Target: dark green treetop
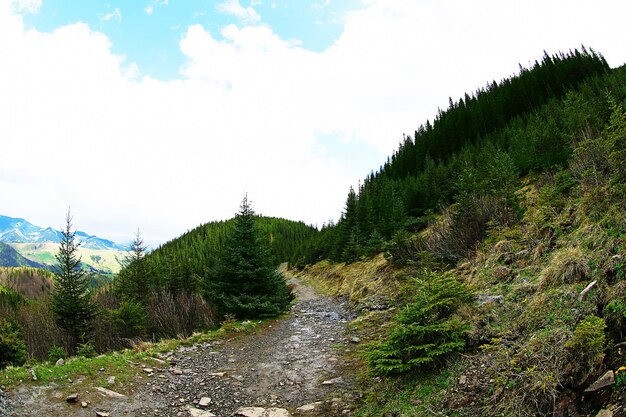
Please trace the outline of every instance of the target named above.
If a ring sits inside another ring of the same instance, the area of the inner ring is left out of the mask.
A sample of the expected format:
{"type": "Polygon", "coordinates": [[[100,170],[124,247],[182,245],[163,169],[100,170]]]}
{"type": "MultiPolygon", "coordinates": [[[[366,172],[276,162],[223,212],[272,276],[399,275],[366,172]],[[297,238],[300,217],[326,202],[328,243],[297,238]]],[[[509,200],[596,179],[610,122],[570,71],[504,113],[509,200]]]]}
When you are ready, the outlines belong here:
{"type": "Polygon", "coordinates": [[[269,252],[269,243],[260,238],[256,223],[256,216],[246,195],[243,199],[239,211],[236,215],[233,228],[227,237],[217,264],[213,270],[209,286],[210,297],[215,303],[221,315],[229,314],[241,319],[252,318],[271,317],[280,314],[289,304],[291,297],[290,292],[282,275],[276,270],[269,252]]]}
{"type": "Polygon", "coordinates": [[[79,342],[84,343],[90,331],[92,320],[95,314],[95,306],[92,299],[92,295],[89,291],[89,282],[85,271],[81,267],[81,261],[78,251],[80,243],[76,241],[75,233],[72,229],[72,218],[68,210],[65,227],[61,230],[62,236],[58,253],[56,255],[57,265],[54,272],[55,287],[52,296],[52,308],[59,326],[65,333],[68,338],[69,347],[72,351],[79,342]]]}

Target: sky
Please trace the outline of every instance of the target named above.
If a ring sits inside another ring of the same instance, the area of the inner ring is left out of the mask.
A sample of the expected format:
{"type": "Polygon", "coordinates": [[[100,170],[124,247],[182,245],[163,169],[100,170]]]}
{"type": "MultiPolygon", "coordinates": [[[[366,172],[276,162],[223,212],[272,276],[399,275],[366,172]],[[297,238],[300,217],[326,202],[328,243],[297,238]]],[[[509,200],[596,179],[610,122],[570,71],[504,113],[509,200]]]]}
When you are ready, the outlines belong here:
{"type": "Polygon", "coordinates": [[[571,1],[447,0],[141,0],[128,1],[0,0],[0,214],[26,219],[39,226],[60,228],[70,207],[75,228],[122,243],[128,242],[137,228],[152,248],[204,222],[232,218],[246,192],[257,213],[320,225],[340,216],[349,188],[384,163],[404,137],[447,106],[448,97],[457,98],[492,81],[508,77],[542,57],[544,50],[551,54],[585,45],[602,53],[613,68],[626,63],[626,32],[622,31],[626,5],[622,0],[571,1]]]}

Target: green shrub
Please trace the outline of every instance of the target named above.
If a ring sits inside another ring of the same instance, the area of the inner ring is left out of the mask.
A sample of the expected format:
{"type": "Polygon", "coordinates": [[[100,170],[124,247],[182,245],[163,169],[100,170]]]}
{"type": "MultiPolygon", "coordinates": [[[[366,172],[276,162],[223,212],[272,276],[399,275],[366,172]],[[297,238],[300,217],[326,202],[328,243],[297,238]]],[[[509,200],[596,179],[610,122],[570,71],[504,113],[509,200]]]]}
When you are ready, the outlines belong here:
{"type": "Polygon", "coordinates": [[[622,340],[624,335],[626,332],[626,300],[619,298],[611,301],[604,308],[603,312],[609,331],[616,336],[618,340],[622,340]]]}
{"type": "Polygon", "coordinates": [[[26,348],[19,326],[15,323],[4,319],[0,319],[0,369],[10,365],[21,365],[25,362],[26,356],[26,348]]]}
{"type": "Polygon", "coordinates": [[[112,312],[114,319],[117,333],[123,338],[133,338],[145,336],[147,327],[148,317],[145,307],[140,303],[133,301],[125,301],[121,303],[120,307],[112,312]]]}
{"type": "Polygon", "coordinates": [[[465,345],[464,337],[469,328],[456,314],[459,307],[471,302],[473,294],[470,288],[453,276],[427,273],[422,279],[414,279],[413,283],[416,290],[413,300],[402,309],[395,318],[395,322],[385,340],[368,345],[367,360],[370,367],[375,373],[388,374],[405,372],[433,364],[448,354],[462,349],[465,345]]]}
{"type": "Polygon", "coordinates": [[[76,353],[77,356],[79,356],[87,358],[91,358],[96,357],[97,353],[92,342],[89,342],[91,341],[79,344],[76,353]]]}
{"type": "Polygon", "coordinates": [[[565,346],[569,351],[572,358],[572,362],[579,372],[586,373],[591,371],[594,365],[605,350],[605,334],[606,324],[604,319],[594,315],[590,315],[581,321],[575,329],[572,338],[566,342],[565,346]]]}
{"type": "Polygon", "coordinates": [[[60,359],[64,359],[68,356],[64,348],[60,346],[54,345],[49,349],[48,354],[48,359],[51,363],[55,363],[60,359]]]}

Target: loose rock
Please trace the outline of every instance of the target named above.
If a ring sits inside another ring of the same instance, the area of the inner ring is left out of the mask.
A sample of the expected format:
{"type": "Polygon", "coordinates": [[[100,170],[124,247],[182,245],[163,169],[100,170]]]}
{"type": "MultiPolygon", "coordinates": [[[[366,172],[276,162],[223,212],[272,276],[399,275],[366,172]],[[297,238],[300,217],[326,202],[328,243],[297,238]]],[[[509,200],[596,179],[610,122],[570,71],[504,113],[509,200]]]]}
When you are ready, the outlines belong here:
{"type": "Polygon", "coordinates": [[[207,410],[203,410],[192,407],[188,407],[188,409],[192,417],[217,417],[216,415],[211,412],[207,410]]]}
{"type": "Polygon", "coordinates": [[[286,409],[280,408],[270,408],[266,409],[261,407],[242,407],[237,410],[232,416],[239,417],[291,417],[291,415],[286,409]]]}
{"type": "Polygon", "coordinates": [[[606,387],[614,384],[615,380],[615,376],[613,371],[609,370],[601,377],[592,384],[586,389],[583,391],[586,393],[591,393],[599,390],[606,387]]]}
{"type": "Polygon", "coordinates": [[[69,403],[74,403],[78,401],[79,395],[78,393],[72,393],[66,397],[66,401],[69,403]]]}
{"type": "Polygon", "coordinates": [[[109,397],[114,398],[126,398],[126,396],[122,394],[108,389],[103,387],[96,387],[95,390],[109,397]]]}
{"type": "Polygon", "coordinates": [[[317,409],[323,405],[323,402],[316,402],[314,403],[306,404],[298,408],[295,410],[301,413],[312,413],[316,411],[317,409]]]}

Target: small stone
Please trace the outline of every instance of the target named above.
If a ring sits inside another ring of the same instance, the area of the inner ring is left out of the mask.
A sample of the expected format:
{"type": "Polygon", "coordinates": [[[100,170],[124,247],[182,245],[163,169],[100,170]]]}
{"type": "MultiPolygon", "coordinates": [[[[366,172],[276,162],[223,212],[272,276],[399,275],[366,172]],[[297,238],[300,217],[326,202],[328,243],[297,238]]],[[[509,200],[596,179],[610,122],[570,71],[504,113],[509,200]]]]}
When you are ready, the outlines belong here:
{"type": "Polygon", "coordinates": [[[34,381],[37,381],[37,377],[34,369],[30,369],[30,371],[29,371],[32,377],[33,382],[34,381]]]}
{"type": "Polygon", "coordinates": [[[504,296],[502,295],[493,295],[481,294],[476,297],[476,301],[478,305],[478,306],[482,306],[486,304],[492,303],[497,304],[502,304],[504,301],[504,296]]]}
{"type": "Polygon", "coordinates": [[[613,417],[614,415],[613,411],[610,409],[601,409],[596,416],[597,417],[613,417]]]}
{"type": "Polygon", "coordinates": [[[198,405],[199,407],[204,408],[208,407],[211,402],[211,398],[207,397],[202,397],[199,402],[198,405]]]}
{"type": "Polygon", "coordinates": [[[81,401],[81,406],[82,408],[86,408],[88,407],[88,403],[84,401],[82,403],[81,401]]]}
{"type": "Polygon", "coordinates": [[[354,337],[349,340],[353,343],[357,344],[360,343],[361,339],[358,337],[354,337]]]}
{"type": "Polygon", "coordinates": [[[143,368],[143,370],[145,373],[149,373],[150,374],[154,372],[155,371],[151,368],[143,368]]]}
{"type": "Polygon", "coordinates": [[[233,415],[233,416],[240,417],[265,417],[264,414],[266,410],[264,408],[260,407],[240,407],[233,415]]]}
{"type": "Polygon", "coordinates": [[[182,375],[183,373],[184,372],[180,369],[177,368],[173,369],[172,373],[175,375],[182,375]]]}
{"type": "Polygon", "coordinates": [[[104,411],[96,411],[96,416],[99,417],[110,417],[110,414],[108,412],[104,411]]]}
{"type": "Polygon", "coordinates": [[[69,403],[74,403],[78,401],[79,395],[78,393],[72,393],[66,397],[66,401],[69,403]]]}
{"type": "Polygon", "coordinates": [[[56,361],[55,366],[63,366],[65,363],[64,359],[62,358],[61,358],[56,361]]]}
{"type": "Polygon", "coordinates": [[[459,384],[461,385],[465,385],[467,382],[467,376],[463,375],[459,378],[459,384]]]}
{"type": "Polygon", "coordinates": [[[216,415],[211,412],[207,410],[203,410],[196,408],[192,407],[188,407],[189,413],[190,413],[192,417],[217,417],[216,415]]]}
{"type": "Polygon", "coordinates": [[[613,370],[609,370],[601,377],[592,384],[583,392],[588,393],[594,392],[606,387],[614,384],[615,380],[615,376],[613,370]]]}
{"type": "Polygon", "coordinates": [[[108,389],[103,387],[96,387],[95,390],[109,397],[114,398],[126,398],[126,396],[117,392],[108,389]]]}
{"type": "Polygon", "coordinates": [[[322,385],[328,385],[339,384],[343,382],[343,378],[341,377],[338,377],[328,380],[322,382],[322,385]]]}
{"type": "Polygon", "coordinates": [[[312,403],[309,403],[297,408],[296,410],[300,413],[312,413],[316,411],[319,407],[323,405],[323,402],[316,402],[312,403]]]}

